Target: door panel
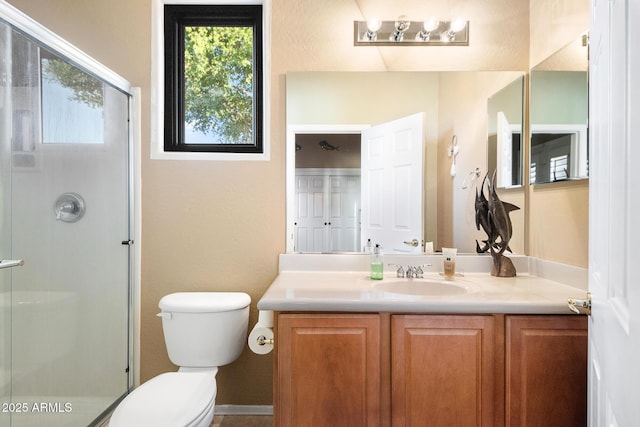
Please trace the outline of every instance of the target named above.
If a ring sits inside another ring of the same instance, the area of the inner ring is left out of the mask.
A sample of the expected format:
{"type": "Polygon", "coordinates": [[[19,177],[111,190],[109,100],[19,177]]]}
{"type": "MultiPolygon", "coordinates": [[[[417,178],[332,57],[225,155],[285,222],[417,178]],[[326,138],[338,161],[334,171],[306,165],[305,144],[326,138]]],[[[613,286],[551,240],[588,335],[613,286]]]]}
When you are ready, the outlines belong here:
{"type": "Polygon", "coordinates": [[[589,329],[589,425],[594,426],[610,425],[617,426],[636,425],[640,415],[640,407],[637,403],[637,385],[640,381],[640,370],[636,369],[640,350],[640,317],[633,308],[640,304],[639,272],[640,254],[635,247],[640,239],[640,228],[637,219],[640,215],[640,201],[637,196],[640,180],[635,170],[640,159],[640,148],[637,140],[640,133],[637,117],[640,112],[640,88],[637,79],[640,58],[633,46],[639,37],[640,5],[637,1],[621,0],[592,0],[590,43],[590,110],[589,129],[590,135],[589,287],[593,300],[589,329]]]}
{"type": "Polygon", "coordinates": [[[296,188],[297,214],[295,224],[295,245],[294,250],[300,252],[352,252],[360,250],[360,176],[340,169],[299,169],[296,173],[296,188]]]}
{"type": "Polygon", "coordinates": [[[364,130],[362,134],[362,157],[361,161],[362,177],[362,244],[370,239],[373,244],[380,244],[384,251],[397,253],[420,252],[421,246],[409,246],[403,242],[415,240],[421,243],[423,239],[424,210],[423,205],[423,166],[424,120],[423,113],[414,115],[378,125],[364,130]]]}

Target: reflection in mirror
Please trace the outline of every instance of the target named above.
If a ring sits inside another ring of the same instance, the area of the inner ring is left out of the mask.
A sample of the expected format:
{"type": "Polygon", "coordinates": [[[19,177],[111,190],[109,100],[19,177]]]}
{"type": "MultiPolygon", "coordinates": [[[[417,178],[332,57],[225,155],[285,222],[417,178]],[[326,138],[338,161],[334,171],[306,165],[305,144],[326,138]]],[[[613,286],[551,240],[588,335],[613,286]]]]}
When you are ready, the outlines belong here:
{"type": "Polygon", "coordinates": [[[535,184],[588,178],[588,143],[587,136],[588,106],[588,61],[586,44],[581,37],[536,67],[531,71],[530,86],[530,116],[531,138],[530,171],[530,183],[535,184]]]}
{"type": "MultiPolygon", "coordinates": [[[[451,223],[451,219],[440,216],[445,202],[439,201],[438,169],[445,166],[438,164],[439,140],[451,142],[452,121],[469,113],[467,107],[482,114],[481,130],[475,120],[467,120],[461,125],[468,134],[486,134],[484,127],[488,95],[516,76],[513,72],[316,72],[288,72],[286,77],[287,159],[286,163],[287,223],[287,252],[311,251],[320,252],[351,251],[347,245],[326,245],[326,239],[314,239],[314,245],[309,244],[308,233],[301,237],[296,234],[296,221],[300,209],[309,209],[309,195],[304,196],[305,202],[300,202],[297,186],[305,183],[297,182],[296,168],[315,168],[358,169],[355,165],[341,166],[310,165],[297,156],[312,151],[300,143],[307,133],[311,139],[310,146],[319,151],[311,157],[314,161],[342,156],[350,152],[345,143],[332,139],[337,134],[357,134],[358,140],[365,129],[417,113],[424,113],[424,144],[422,184],[423,197],[418,199],[423,205],[423,233],[418,239],[427,242],[433,241],[435,250],[440,249],[439,229],[451,223]],[[320,149],[319,143],[323,140],[337,149],[320,149]],[[463,97],[462,102],[452,102],[457,96],[463,97]],[[467,86],[456,84],[463,81],[467,86]],[[465,86],[457,91],[457,86],[465,86]]],[[[482,138],[482,147],[476,147],[476,152],[487,153],[486,138],[482,138]]],[[[345,232],[343,243],[357,240],[345,232]]],[[[356,251],[362,251],[363,230],[356,251]]],[[[446,165],[446,179],[451,179],[449,173],[450,160],[446,165]]],[[[484,169],[484,158],[482,164],[472,166],[484,169]]],[[[324,199],[324,195],[316,195],[316,200],[324,199]]],[[[522,121],[509,118],[515,124],[522,121]]],[[[469,235],[469,241],[474,241],[474,235],[469,235]]]]}
{"type": "Polygon", "coordinates": [[[300,252],[360,252],[360,134],[331,134],[301,133],[295,135],[295,195],[297,210],[295,221],[295,251],[300,252]]]}
{"type": "Polygon", "coordinates": [[[509,188],[523,186],[523,155],[522,134],[524,77],[519,77],[489,98],[487,105],[488,115],[487,171],[491,177],[495,171],[498,188],[509,188]]]}

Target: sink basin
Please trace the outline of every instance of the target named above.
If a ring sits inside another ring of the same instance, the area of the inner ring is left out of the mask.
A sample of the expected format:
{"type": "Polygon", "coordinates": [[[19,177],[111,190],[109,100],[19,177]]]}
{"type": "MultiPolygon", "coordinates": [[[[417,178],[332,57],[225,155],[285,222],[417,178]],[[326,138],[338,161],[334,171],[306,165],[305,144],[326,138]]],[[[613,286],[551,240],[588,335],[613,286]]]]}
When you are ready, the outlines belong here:
{"type": "Polygon", "coordinates": [[[428,279],[395,279],[391,280],[385,280],[374,285],[374,289],[379,291],[397,294],[425,296],[439,296],[460,295],[468,293],[468,288],[448,281],[440,281],[428,279]]]}

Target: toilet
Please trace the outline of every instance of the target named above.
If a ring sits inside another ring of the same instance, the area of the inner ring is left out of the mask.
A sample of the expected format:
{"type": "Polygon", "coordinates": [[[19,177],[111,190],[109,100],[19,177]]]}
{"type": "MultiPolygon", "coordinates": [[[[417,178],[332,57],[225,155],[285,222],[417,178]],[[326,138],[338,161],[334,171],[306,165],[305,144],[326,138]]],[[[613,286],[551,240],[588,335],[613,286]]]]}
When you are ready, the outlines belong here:
{"type": "Polygon", "coordinates": [[[164,296],[159,303],[166,346],[170,360],[179,367],[178,371],[161,374],[144,383],[127,396],[117,407],[111,417],[109,427],[165,426],[170,427],[209,427],[213,418],[217,390],[216,375],[219,367],[235,361],[243,351],[246,342],[250,300],[249,294],[240,292],[180,292],[164,296]]]}

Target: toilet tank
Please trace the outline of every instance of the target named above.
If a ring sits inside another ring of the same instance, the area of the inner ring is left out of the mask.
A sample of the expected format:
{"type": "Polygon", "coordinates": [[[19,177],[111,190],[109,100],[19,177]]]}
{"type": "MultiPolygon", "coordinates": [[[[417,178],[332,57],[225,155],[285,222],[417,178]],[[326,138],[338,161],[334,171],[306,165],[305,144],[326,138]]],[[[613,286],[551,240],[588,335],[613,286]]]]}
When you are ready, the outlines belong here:
{"type": "Polygon", "coordinates": [[[164,296],[158,304],[162,312],[158,314],[162,319],[163,330],[169,358],[178,367],[215,367],[228,364],[236,360],[242,352],[246,342],[249,313],[250,297],[246,293],[238,292],[180,292],[164,296]]]}

